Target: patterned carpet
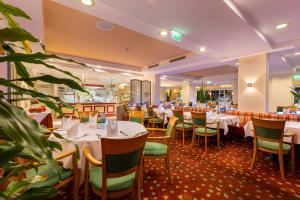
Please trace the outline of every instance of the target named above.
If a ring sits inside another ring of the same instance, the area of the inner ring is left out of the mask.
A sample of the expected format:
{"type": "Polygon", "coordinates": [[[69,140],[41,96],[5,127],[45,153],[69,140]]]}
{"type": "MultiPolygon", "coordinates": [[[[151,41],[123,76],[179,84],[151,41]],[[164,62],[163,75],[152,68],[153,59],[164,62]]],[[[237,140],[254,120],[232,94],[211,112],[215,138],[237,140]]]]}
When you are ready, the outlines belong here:
{"type": "MultiPolygon", "coordinates": [[[[180,138],[176,138],[172,144],[171,157],[171,163],[174,182],[171,186],[168,181],[163,160],[146,161],[145,166],[144,181],[142,193],[142,200],[149,200],[155,199],[160,200],[194,200],[207,199],[218,200],[231,199],[244,200],[261,199],[265,200],[270,199],[300,199],[300,152],[298,147],[296,150],[296,174],[291,172],[289,164],[289,156],[287,156],[285,167],[285,180],[280,179],[278,160],[275,156],[273,157],[268,154],[260,153],[258,160],[253,170],[249,169],[252,157],[252,144],[248,141],[235,141],[222,139],[223,143],[220,151],[218,151],[213,141],[209,142],[208,150],[205,154],[203,139],[198,145],[190,146],[190,139],[187,139],[187,143],[183,146],[180,138]]],[[[61,194],[54,199],[72,199],[71,189],[66,188],[61,194]]],[[[90,191],[90,199],[100,199],[90,191]]],[[[80,199],[83,199],[83,189],[80,190],[80,199]]],[[[124,200],[131,199],[128,197],[123,197],[124,200]]]]}

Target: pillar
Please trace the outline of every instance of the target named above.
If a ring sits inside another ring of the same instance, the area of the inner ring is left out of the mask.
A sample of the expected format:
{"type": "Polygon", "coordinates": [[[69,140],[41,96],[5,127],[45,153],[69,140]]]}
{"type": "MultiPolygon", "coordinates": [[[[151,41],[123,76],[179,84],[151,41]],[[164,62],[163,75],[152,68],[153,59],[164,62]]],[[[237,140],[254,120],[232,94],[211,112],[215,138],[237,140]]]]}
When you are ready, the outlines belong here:
{"type": "Polygon", "coordinates": [[[196,104],[197,100],[197,92],[195,88],[195,85],[192,84],[188,82],[183,82],[182,91],[183,89],[183,95],[182,100],[183,98],[183,103],[189,104],[187,103],[192,102],[194,103],[192,104],[196,104]]]}
{"type": "Polygon", "coordinates": [[[156,74],[148,74],[142,79],[145,80],[151,81],[151,100],[152,104],[159,105],[160,105],[160,88],[161,90],[160,83],[160,76],[156,74]]]}
{"type": "Polygon", "coordinates": [[[268,112],[269,90],[269,70],[268,57],[265,53],[263,54],[255,55],[239,59],[238,84],[238,102],[239,110],[243,111],[256,112],[268,112]]]}
{"type": "Polygon", "coordinates": [[[233,104],[237,104],[238,102],[238,81],[239,80],[235,79],[232,84],[232,98],[233,104]]]}

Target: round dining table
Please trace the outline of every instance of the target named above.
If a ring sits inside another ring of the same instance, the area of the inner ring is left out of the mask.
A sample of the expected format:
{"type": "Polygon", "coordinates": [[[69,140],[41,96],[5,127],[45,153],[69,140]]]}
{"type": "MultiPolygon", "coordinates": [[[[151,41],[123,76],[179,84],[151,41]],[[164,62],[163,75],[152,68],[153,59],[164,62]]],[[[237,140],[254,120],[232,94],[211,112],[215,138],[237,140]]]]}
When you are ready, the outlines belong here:
{"type": "MultiPolygon", "coordinates": [[[[54,156],[74,150],[75,144],[78,145],[79,149],[80,160],[78,162],[78,166],[83,172],[85,164],[85,160],[83,152],[83,148],[89,148],[91,152],[95,159],[101,161],[102,157],[101,142],[101,138],[109,138],[124,139],[134,137],[138,134],[142,133],[147,131],[144,125],[135,122],[125,121],[117,121],[117,135],[113,136],[109,136],[105,124],[101,124],[96,126],[88,123],[84,124],[85,123],[80,123],[78,128],[78,132],[76,136],[69,137],[66,130],[58,129],[54,131],[68,140],[63,139],[59,139],[52,134],[49,138],[50,140],[59,142],[62,146],[63,152],[54,152],[54,156]]],[[[64,168],[72,168],[72,157],[68,157],[62,160],[64,168]]],[[[80,180],[81,184],[83,180],[83,176],[82,175],[80,180]]],[[[79,122],[74,120],[72,123],[75,124],[79,122]]]]}

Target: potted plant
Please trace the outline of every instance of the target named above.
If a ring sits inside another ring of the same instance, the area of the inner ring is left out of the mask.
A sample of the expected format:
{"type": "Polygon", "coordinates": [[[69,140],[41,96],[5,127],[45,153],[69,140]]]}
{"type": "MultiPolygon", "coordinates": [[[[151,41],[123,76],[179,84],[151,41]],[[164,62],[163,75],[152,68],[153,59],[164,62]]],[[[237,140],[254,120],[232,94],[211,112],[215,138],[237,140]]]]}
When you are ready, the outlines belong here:
{"type": "Polygon", "coordinates": [[[205,108],[206,106],[206,100],[205,87],[204,82],[202,82],[199,92],[199,107],[201,108],[205,108]]]}
{"type": "MultiPolygon", "coordinates": [[[[58,169],[58,163],[52,156],[52,150],[61,150],[61,144],[48,140],[43,133],[47,130],[39,125],[36,121],[30,118],[23,109],[16,106],[16,102],[21,101],[34,99],[56,112],[63,115],[61,108],[66,107],[72,108],[58,97],[45,94],[38,91],[34,88],[34,82],[39,81],[52,84],[63,84],[77,91],[86,92],[81,85],[81,80],[70,73],[48,63],[47,59],[58,59],[87,66],[69,59],[64,59],[52,54],[50,55],[43,52],[32,52],[30,46],[30,42],[40,43],[40,40],[21,27],[13,18],[18,17],[29,20],[31,19],[24,11],[11,5],[7,4],[0,0],[0,11],[2,15],[0,20],[5,20],[6,27],[0,30],[0,62],[4,63],[11,62],[9,66],[15,70],[17,77],[11,80],[4,78],[0,78],[0,86],[9,90],[0,90],[0,191],[0,199],[47,199],[57,194],[57,189],[50,187],[45,187],[35,188],[30,186],[36,182],[48,180],[46,177],[36,175],[31,178],[25,178],[25,170],[29,168],[36,168],[34,164],[46,164],[54,169],[58,169]],[[68,78],[60,78],[50,75],[45,75],[32,77],[27,70],[26,64],[35,65],[39,65],[36,67],[45,67],[66,74],[68,78]]],[[[53,134],[59,137],[59,135],[53,134]]]]}
{"type": "Polygon", "coordinates": [[[168,104],[171,100],[171,96],[172,98],[173,93],[172,89],[170,89],[166,91],[166,101],[168,104]]]}

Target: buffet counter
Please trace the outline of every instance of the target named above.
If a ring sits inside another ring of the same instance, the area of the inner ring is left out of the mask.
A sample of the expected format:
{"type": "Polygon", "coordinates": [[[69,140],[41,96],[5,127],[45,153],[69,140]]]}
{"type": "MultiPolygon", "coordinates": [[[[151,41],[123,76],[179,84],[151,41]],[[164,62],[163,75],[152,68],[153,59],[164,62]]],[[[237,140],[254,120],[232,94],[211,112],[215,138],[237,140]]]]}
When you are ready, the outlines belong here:
{"type": "MultiPolygon", "coordinates": [[[[103,103],[92,102],[88,103],[70,103],[70,105],[74,106],[79,112],[86,111],[97,111],[103,113],[104,113],[108,116],[115,116],[116,114],[116,103],[103,103]]],[[[63,110],[64,114],[68,116],[72,115],[76,117],[78,117],[78,113],[71,109],[65,108],[61,109],[63,110]]]]}

